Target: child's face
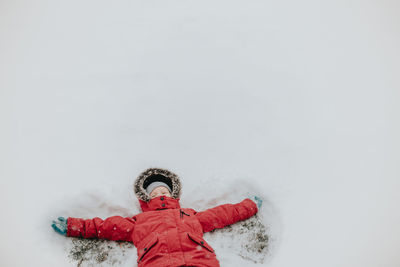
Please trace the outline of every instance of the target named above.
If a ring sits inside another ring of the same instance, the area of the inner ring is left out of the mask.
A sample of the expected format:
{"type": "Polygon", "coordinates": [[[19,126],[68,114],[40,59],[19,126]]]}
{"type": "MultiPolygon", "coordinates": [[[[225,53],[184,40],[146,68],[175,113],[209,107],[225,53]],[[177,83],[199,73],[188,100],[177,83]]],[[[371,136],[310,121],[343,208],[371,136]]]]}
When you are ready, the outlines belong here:
{"type": "Polygon", "coordinates": [[[171,194],[167,188],[163,186],[159,186],[154,189],[153,190],[150,194],[150,198],[152,199],[156,197],[164,195],[163,196],[171,197],[171,194]]]}

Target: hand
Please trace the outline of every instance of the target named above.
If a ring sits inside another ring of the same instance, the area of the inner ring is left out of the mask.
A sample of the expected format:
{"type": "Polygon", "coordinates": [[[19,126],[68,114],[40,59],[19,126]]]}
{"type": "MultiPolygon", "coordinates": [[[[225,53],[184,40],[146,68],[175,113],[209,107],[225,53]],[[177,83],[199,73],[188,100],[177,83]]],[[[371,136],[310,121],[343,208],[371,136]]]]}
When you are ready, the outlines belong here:
{"type": "Polygon", "coordinates": [[[67,219],[66,219],[63,217],[58,217],[56,221],[54,220],[52,221],[52,225],[51,225],[54,230],[58,233],[62,235],[66,236],[67,232],[67,219]]]}
{"type": "Polygon", "coordinates": [[[263,201],[260,197],[256,196],[253,196],[251,199],[256,203],[257,207],[257,208],[261,208],[263,201]]]}

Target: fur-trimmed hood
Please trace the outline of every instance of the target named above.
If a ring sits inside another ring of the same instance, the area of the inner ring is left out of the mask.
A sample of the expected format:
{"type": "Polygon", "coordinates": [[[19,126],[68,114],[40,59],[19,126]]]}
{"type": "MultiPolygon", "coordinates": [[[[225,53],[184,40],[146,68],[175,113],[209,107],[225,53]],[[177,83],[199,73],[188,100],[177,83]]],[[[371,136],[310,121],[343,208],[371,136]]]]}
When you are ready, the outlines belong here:
{"type": "Polygon", "coordinates": [[[149,194],[146,192],[145,188],[151,183],[155,181],[161,181],[169,185],[172,190],[171,194],[172,198],[179,199],[181,194],[181,182],[179,177],[174,173],[166,169],[156,168],[149,168],[140,174],[136,179],[134,185],[134,191],[137,198],[143,201],[148,202],[150,198],[149,194]]]}

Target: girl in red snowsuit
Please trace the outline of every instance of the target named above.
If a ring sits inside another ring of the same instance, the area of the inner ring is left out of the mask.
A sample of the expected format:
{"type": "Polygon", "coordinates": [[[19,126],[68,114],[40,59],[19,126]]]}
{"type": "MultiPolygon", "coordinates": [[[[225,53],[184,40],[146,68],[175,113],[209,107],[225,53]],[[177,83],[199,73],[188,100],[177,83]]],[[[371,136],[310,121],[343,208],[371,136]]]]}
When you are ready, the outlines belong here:
{"type": "MultiPolygon", "coordinates": [[[[257,213],[257,205],[251,199],[246,199],[237,204],[225,204],[200,212],[187,208],[181,208],[179,202],[181,190],[181,183],[177,175],[165,169],[150,168],[139,175],[134,184],[134,191],[139,200],[143,212],[131,217],[124,218],[119,216],[110,217],[104,220],[97,218],[91,219],[69,218],[63,221],[66,227],[65,236],[88,238],[97,238],[133,242],[137,249],[138,256],[137,261],[139,267],[171,267],[184,266],[215,267],[219,266],[214,250],[203,238],[203,233],[211,231],[217,228],[221,228],[239,221],[247,219],[257,213]]],[[[53,228],[60,233],[60,222],[54,223],[53,228]]]]}

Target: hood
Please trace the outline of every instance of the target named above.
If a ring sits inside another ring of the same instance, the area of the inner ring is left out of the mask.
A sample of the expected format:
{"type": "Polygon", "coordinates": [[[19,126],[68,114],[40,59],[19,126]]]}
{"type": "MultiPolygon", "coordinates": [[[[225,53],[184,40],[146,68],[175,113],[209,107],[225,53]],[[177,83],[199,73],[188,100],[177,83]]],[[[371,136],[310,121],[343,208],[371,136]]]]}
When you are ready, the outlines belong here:
{"type": "Polygon", "coordinates": [[[145,188],[151,183],[155,181],[161,181],[169,185],[172,190],[171,194],[174,199],[179,199],[181,192],[181,185],[180,178],[174,173],[166,169],[156,168],[149,168],[140,174],[136,179],[134,185],[134,190],[135,194],[139,200],[146,202],[150,202],[150,195],[146,192],[145,188]]]}

